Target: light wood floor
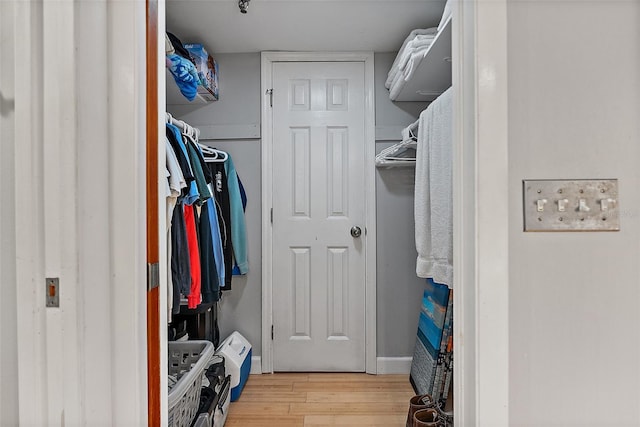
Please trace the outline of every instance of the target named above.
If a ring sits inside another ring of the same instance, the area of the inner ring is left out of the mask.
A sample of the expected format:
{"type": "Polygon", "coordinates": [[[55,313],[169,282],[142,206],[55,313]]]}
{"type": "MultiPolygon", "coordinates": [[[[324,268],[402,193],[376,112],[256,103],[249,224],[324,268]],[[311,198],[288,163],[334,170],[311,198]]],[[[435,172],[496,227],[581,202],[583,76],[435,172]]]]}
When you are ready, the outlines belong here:
{"type": "Polygon", "coordinates": [[[410,399],[414,394],[407,375],[376,375],[341,373],[278,373],[274,374],[250,375],[238,401],[232,402],[225,426],[232,427],[289,427],[320,426],[404,427],[410,399]]]}

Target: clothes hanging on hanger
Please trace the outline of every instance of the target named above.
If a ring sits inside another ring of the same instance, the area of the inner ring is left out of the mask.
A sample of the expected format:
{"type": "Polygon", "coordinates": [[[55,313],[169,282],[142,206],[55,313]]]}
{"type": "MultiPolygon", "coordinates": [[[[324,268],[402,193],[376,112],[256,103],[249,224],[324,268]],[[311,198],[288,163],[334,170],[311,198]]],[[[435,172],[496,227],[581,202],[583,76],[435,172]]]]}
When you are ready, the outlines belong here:
{"type": "MultiPolygon", "coordinates": [[[[187,188],[187,184],[185,179],[176,154],[168,139],[165,138],[166,164],[167,183],[169,191],[166,197],[166,214],[167,256],[169,262],[172,258],[172,223],[173,213],[183,190],[187,188]]],[[[174,292],[174,286],[172,269],[170,263],[169,265],[167,279],[167,310],[168,320],[171,321],[174,307],[179,307],[179,292],[174,292]],[[174,301],[174,296],[177,298],[177,305],[174,301]]]]}
{"type": "Polygon", "coordinates": [[[188,308],[194,308],[201,303],[201,268],[199,247],[198,243],[196,225],[196,214],[193,205],[184,205],[184,217],[186,226],[189,257],[191,273],[190,290],[187,296],[188,304],[188,308]]]}
{"type": "Polygon", "coordinates": [[[232,228],[231,232],[232,244],[235,264],[242,275],[248,273],[247,248],[246,229],[242,199],[239,181],[232,158],[229,156],[224,163],[228,181],[231,221],[232,228]]]}
{"type": "Polygon", "coordinates": [[[183,200],[179,200],[174,210],[171,220],[171,241],[167,243],[171,245],[170,271],[173,285],[172,294],[173,306],[173,314],[178,314],[180,310],[181,299],[179,295],[189,295],[191,288],[191,271],[185,218],[184,217],[184,207],[183,200]]]}
{"type": "MultiPolygon", "coordinates": [[[[192,143],[187,142],[187,148],[189,155],[190,162],[193,168],[198,196],[197,202],[198,206],[202,205],[207,200],[211,197],[207,183],[207,177],[206,177],[203,169],[204,161],[201,162],[199,153],[192,143]]],[[[211,181],[210,177],[208,181],[211,181]]]]}
{"type": "Polygon", "coordinates": [[[206,205],[209,223],[209,229],[211,233],[211,240],[213,260],[216,268],[216,279],[211,281],[214,285],[212,301],[218,301],[221,289],[225,283],[225,265],[224,254],[220,232],[220,227],[218,217],[218,210],[214,197],[208,200],[206,205]]]}
{"type": "Polygon", "coordinates": [[[211,303],[219,300],[221,291],[231,289],[231,271],[239,258],[238,271],[245,275],[248,270],[246,251],[246,232],[244,218],[245,196],[230,154],[207,146],[198,142],[199,131],[167,114],[166,137],[168,183],[167,194],[167,220],[171,225],[168,229],[168,253],[170,264],[168,282],[173,286],[166,293],[171,302],[169,314],[177,314],[185,300],[188,308],[193,309],[201,303],[211,303]],[[234,237],[239,249],[236,255],[233,248],[234,237]]]}
{"type": "Polygon", "coordinates": [[[171,142],[175,152],[178,156],[182,170],[188,185],[188,188],[185,195],[184,202],[187,205],[192,205],[199,197],[199,195],[192,166],[190,162],[188,152],[180,131],[176,126],[170,123],[167,123],[167,136],[171,142]]]}
{"type": "Polygon", "coordinates": [[[224,163],[214,162],[207,162],[207,165],[210,170],[213,177],[213,183],[214,197],[217,204],[220,208],[218,212],[219,228],[223,251],[225,274],[224,282],[221,286],[221,290],[230,290],[231,286],[233,263],[232,235],[230,205],[227,178],[224,166],[224,163]]]}

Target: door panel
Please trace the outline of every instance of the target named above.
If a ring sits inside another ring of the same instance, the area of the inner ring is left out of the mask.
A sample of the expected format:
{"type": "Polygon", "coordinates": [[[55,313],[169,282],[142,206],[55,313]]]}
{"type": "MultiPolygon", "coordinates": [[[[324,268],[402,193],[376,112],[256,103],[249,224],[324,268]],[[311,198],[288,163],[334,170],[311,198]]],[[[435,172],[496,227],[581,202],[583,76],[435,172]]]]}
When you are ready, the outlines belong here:
{"type": "Polygon", "coordinates": [[[364,229],[365,214],[364,131],[364,64],[359,62],[273,63],[273,165],[273,299],[274,321],[274,371],[364,371],[365,367],[365,233],[359,237],[351,237],[350,230],[354,225],[364,229]]]}

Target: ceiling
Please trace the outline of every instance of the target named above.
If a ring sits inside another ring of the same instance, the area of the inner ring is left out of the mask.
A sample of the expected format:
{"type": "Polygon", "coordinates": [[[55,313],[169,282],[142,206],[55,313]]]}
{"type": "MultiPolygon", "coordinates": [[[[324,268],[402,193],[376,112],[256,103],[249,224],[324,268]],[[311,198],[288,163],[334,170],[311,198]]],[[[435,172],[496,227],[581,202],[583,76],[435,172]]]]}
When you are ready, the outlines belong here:
{"type": "Polygon", "coordinates": [[[250,0],[247,14],[240,13],[237,0],[166,0],[166,30],[173,33],[184,43],[203,43],[209,53],[242,53],[272,50],[289,51],[357,51],[396,52],[411,29],[437,26],[443,11],[445,0],[250,0]]]}

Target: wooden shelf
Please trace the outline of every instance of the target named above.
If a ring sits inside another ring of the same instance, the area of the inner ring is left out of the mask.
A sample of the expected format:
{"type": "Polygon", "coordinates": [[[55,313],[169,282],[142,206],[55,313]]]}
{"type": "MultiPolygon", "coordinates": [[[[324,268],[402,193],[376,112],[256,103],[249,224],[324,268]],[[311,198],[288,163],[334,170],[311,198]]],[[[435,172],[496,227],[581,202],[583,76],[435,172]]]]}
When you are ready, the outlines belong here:
{"type": "Polygon", "coordinates": [[[452,44],[451,18],[449,18],[434,39],[425,56],[417,67],[410,81],[405,82],[404,86],[394,101],[432,101],[452,85],[452,81],[451,54],[452,44]]]}

